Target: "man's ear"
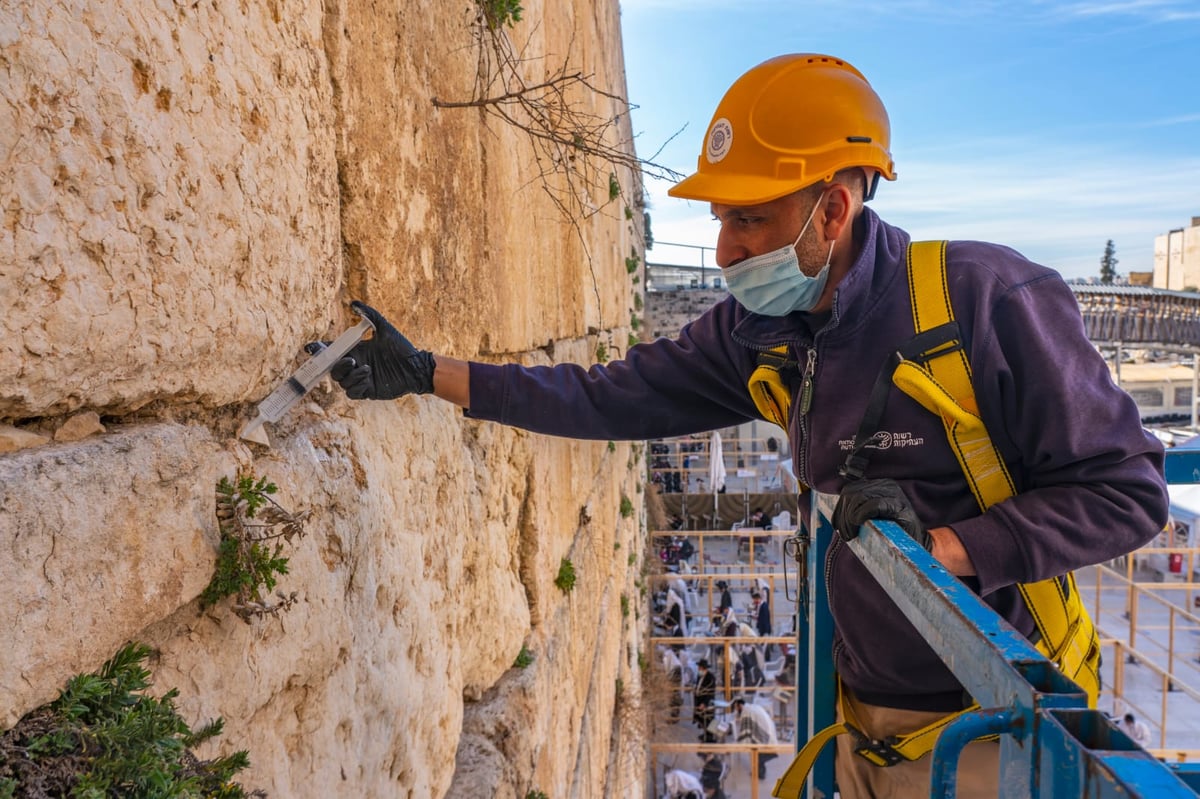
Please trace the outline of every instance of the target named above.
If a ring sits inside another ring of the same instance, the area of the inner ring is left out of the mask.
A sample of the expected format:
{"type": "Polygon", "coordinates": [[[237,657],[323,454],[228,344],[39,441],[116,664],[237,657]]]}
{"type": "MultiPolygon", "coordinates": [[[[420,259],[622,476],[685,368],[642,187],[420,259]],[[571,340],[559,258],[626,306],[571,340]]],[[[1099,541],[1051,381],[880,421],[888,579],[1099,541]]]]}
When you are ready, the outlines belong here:
{"type": "Polygon", "coordinates": [[[822,212],[822,231],[826,241],[832,241],[838,239],[844,230],[849,227],[854,215],[854,197],[849,187],[840,183],[832,183],[828,190],[824,208],[822,212]]]}

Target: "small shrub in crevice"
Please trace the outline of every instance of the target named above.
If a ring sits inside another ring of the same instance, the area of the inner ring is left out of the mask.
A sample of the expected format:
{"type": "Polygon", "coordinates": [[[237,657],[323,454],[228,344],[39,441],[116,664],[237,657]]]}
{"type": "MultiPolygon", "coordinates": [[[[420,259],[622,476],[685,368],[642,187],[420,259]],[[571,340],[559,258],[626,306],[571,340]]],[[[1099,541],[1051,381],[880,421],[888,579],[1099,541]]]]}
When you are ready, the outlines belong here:
{"type": "Polygon", "coordinates": [[[523,646],[515,659],[512,667],[524,669],[531,665],[534,660],[534,655],[527,647],[523,646]]]}
{"type": "Polygon", "coordinates": [[[570,559],[563,557],[560,562],[560,566],[554,582],[556,586],[564,593],[568,593],[573,590],[576,582],[576,573],[573,564],[570,559]]]}
{"type": "Polygon", "coordinates": [[[281,556],[284,544],[304,535],[304,526],[310,512],[290,513],[271,497],[279,489],[264,478],[255,479],[253,475],[239,475],[234,483],[223,476],[216,487],[216,514],[221,536],[216,569],[212,579],[200,597],[200,608],[206,609],[228,596],[236,596],[233,612],[249,624],[252,617],[278,614],[289,609],[297,600],[296,591],[289,594],[277,591],[272,599],[267,596],[277,583],[277,575],[287,574],[288,559],[281,556]]]}
{"type": "Polygon", "coordinates": [[[244,799],[267,796],[263,791],[247,792],[231,778],[250,765],[246,751],[207,761],[199,760],[190,750],[223,732],[221,718],[193,730],[179,716],[173,703],[179,692],[173,689],[157,699],[142,693],[150,685],[149,673],[141,664],[152,652],[144,645],[132,643],[123,648],[97,672],[73,677],[56,701],[28,713],[14,728],[0,735],[0,797],[69,797],[81,799],[185,797],[200,799],[244,799]]]}
{"type": "Polygon", "coordinates": [[[631,517],[634,511],[634,505],[628,496],[622,494],[619,508],[621,517],[627,519],[631,517]]]}

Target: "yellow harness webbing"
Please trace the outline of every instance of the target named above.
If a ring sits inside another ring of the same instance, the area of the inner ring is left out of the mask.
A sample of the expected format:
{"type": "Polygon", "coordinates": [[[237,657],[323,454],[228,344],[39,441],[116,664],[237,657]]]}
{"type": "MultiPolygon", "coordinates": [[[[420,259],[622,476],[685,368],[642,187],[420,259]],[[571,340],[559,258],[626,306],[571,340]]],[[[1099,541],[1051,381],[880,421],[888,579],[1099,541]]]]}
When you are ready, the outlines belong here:
{"type": "MultiPolygon", "coordinates": [[[[969,361],[963,347],[948,347],[946,354],[932,356],[923,364],[902,358],[891,379],[894,385],[942,419],[948,441],[982,511],[1015,495],[1012,479],[982,420],[974,394],[969,361]]],[[[1041,636],[1035,647],[1087,693],[1089,707],[1095,707],[1099,688],[1099,646],[1097,632],[1080,598],[1072,572],[1062,577],[1017,586],[1041,636]]],[[[855,736],[856,753],[882,768],[904,760],[916,760],[931,751],[942,729],[963,714],[979,708],[977,704],[902,736],[894,736],[882,741],[872,741],[858,729],[838,685],[843,721],[825,728],[807,742],[771,792],[774,797],[798,798],[814,763],[825,744],[843,732],[855,736]]],[[[909,288],[916,334],[953,321],[945,264],[946,241],[912,242],[908,254],[909,288]]]]}
{"type": "Polygon", "coordinates": [[[791,392],[783,378],[783,371],[796,366],[796,362],[789,359],[787,345],[781,345],[759,354],[757,367],[748,381],[749,392],[761,416],[767,421],[774,423],[786,432],[788,428],[788,418],[791,401],[791,392]]]}

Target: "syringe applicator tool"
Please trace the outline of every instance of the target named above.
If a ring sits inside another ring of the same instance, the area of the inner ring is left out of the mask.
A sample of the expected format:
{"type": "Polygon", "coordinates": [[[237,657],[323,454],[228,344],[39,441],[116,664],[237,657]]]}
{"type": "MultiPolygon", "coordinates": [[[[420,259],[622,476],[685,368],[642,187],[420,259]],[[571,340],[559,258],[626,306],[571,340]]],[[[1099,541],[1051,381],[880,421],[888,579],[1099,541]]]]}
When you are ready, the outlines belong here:
{"type": "Polygon", "coordinates": [[[374,326],[365,316],[358,324],[344,332],[328,345],[320,349],[295,372],[274,390],[268,397],[258,404],[256,417],[245,424],[239,432],[238,437],[268,446],[270,442],[262,426],[266,421],[276,422],[329,372],[333,365],[347,354],[374,326]]]}

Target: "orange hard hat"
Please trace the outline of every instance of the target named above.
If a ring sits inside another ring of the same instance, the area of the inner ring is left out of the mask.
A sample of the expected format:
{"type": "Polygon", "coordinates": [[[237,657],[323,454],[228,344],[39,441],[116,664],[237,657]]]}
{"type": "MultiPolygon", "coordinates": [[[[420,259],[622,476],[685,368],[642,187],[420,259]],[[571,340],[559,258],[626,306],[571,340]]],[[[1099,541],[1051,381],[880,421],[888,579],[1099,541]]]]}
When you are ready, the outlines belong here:
{"type": "Polygon", "coordinates": [[[724,95],[710,123],[696,172],[668,190],[670,196],[731,205],[751,205],[767,202],[831,177],[840,170],[855,166],[867,169],[869,190],[879,175],[894,181],[895,173],[890,151],[890,123],[884,106],[863,75],[849,63],[833,57],[815,54],[791,54],[773,58],[751,69],[736,81],[724,95]]]}

